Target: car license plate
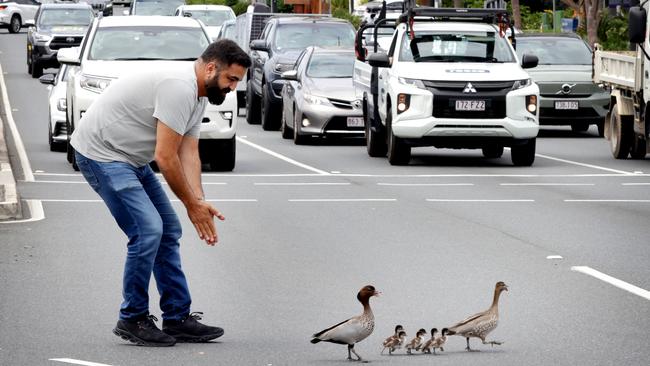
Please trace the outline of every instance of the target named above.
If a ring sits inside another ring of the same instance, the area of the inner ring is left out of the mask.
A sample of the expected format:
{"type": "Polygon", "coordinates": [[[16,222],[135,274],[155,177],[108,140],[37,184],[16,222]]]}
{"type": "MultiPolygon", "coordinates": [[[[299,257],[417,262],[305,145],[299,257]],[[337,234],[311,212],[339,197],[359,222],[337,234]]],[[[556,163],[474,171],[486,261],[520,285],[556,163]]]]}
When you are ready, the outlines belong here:
{"type": "Polygon", "coordinates": [[[486,103],[484,100],[456,100],[455,103],[455,107],[456,111],[485,111],[485,107],[486,103]]]}
{"type": "Polygon", "coordinates": [[[364,127],[364,122],[363,117],[347,117],[347,127],[364,127]]]}
{"type": "Polygon", "coordinates": [[[556,101],[555,104],[555,109],[560,110],[578,110],[579,108],[579,102],[577,101],[556,101]]]}

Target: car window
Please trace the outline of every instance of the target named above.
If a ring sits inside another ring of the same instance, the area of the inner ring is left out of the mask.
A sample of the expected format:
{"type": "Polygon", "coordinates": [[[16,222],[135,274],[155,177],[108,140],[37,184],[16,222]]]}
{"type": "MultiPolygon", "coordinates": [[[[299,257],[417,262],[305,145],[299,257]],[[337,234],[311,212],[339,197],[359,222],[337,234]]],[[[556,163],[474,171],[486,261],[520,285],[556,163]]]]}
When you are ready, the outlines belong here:
{"type": "Polygon", "coordinates": [[[317,53],[313,53],[308,65],[306,73],[308,77],[317,78],[350,78],[353,76],[354,64],[354,53],[347,53],[343,54],[339,53],[317,53]]]}
{"type": "Polygon", "coordinates": [[[581,39],[561,38],[535,38],[521,37],[517,39],[517,53],[520,59],[525,54],[532,54],[538,57],[539,61],[539,65],[592,65],[592,53],[588,46],[581,39]]]}
{"type": "Polygon", "coordinates": [[[93,12],[89,9],[56,9],[53,8],[49,9],[44,9],[40,14],[38,24],[45,27],[59,25],[71,25],[88,26],[94,18],[93,12]]]}
{"type": "Polygon", "coordinates": [[[133,7],[133,14],[142,15],[164,15],[162,16],[172,15],[177,7],[185,4],[185,1],[181,0],[134,0],[133,7]]]}
{"type": "Polygon", "coordinates": [[[216,10],[201,10],[187,9],[182,12],[184,16],[190,17],[201,20],[206,26],[220,26],[226,21],[234,18],[230,11],[216,10]]]}
{"type": "Polygon", "coordinates": [[[141,59],[164,60],[186,60],[198,58],[210,42],[201,28],[164,27],[106,27],[97,29],[90,47],[88,59],[95,60],[136,60],[141,59]]]}
{"type": "Polygon", "coordinates": [[[400,61],[426,62],[514,62],[515,58],[506,39],[492,31],[482,32],[456,32],[452,33],[436,31],[416,31],[412,41],[406,31],[403,35],[400,51],[400,61]]]}
{"type": "Polygon", "coordinates": [[[235,25],[236,24],[232,23],[231,24],[227,24],[223,26],[222,34],[221,38],[224,38],[234,40],[236,37],[236,30],[235,25]]]}
{"type": "Polygon", "coordinates": [[[275,36],[273,48],[279,51],[290,49],[302,49],[310,46],[333,47],[346,47],[352,49],[354,46],[355,33],[352,26],[345,24],[328,24],[315,22],[311,23],[283,24],[279,25],[275,36]]]}

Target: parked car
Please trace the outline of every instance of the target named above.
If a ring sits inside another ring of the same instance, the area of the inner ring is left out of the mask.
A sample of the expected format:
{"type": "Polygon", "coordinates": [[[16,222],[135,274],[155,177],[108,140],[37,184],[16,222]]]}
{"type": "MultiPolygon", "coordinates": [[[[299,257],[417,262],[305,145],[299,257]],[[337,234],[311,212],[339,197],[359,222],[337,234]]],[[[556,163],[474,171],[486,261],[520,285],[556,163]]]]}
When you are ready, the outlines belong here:
{"type": "Polygon", "coordinates": [[[226,21],[235,19],[235,13],[229,6],[217,5],[180,5],[173,14],[176,16],[182,16],[195,18],[203,22],[212,40],[216,40],[222,25],[226,21]]]}
{"type": "Polygon", "coordinates": [[[22,27],[34,24],[34,19],[40,3],[34,0],[14,0],[10,1],[4,0],[0,0],[0,28],[7,28],[10,33],[18,33],[22,27]]]}
{"type": "MultiPolygon", "coordinates": [[[[67,131],[71,134],[79,123],[82,115],[97,97],[101,93],[116,79],[124,75],[144,70],[165,70],[171,67],[191,67],[194,61],[205,49],[211,41],[202,23],[194,19],[182,17],[144,16],[98,18],[94,21],[81,47],[62,49],[57,56],[62,63],[76,66],[78,70],[68,76],[66,101],[67,105],[67,131]]],[[[228,93],[222,106],[208,106],[203,120],[199,144],[202,161],[210,165],[212,170],[232,170],[235,164],[236,98],[235,93],[228,93]]],[[[68,161],[76,167],[73,150],[68,144],[68,161]]]]}
{"type": "Polygon", "coordinates": [[[216,38],[217,40],[225,38],[225,39],[229,39],[235,41],[236,41],[236,20],[234,19],[232,20],[228,20],[223,23],[218,34],[216,38]]]}
{"type": "Polygon", "coordinates": [[[153,15],[170,16],[174,15],[175,10],[180,6],[186,4],[185,0],[132,0],[130,8],[131,9],[123,11],[125,15],[130,15],[153,16],[153,15]]]}
{"type": "Polygon", "coordinates": [[[570,125],[574,132],[586,131],[592,123],[597,126],[599,135],[604,136],[604,121],[609,108],[610,94],[606,87],[594,83],[592,79],[592,50],[577,34],[521,34],[517,36],[517,54],[521,57],[524,53],[533,54],[538,57],[539,63],[537,67],[526,70],[540,89],[540,108],[539,115],[540,125],[570,125]]]}
{"type": "Polygon", "coordinates": [[[282,138],[292,138],[296,144],[304,144],[311,136],[326,135],[330,136],[339,135],[351,135],[364,136],[364,125],[361,100],[356,98],[353,84],[354,52],[350,50],[340,49],[326,49],[315,47],[308,47],[299,57],[293,70],[287,71],[282,74],[282,78],[287,80],[281,92],[283,104],[281,126],[282,138]]]}
{"type": "Polygon", "coordinates": [[[43,4],[36,13],[34,27],[30,27],[27,36],[27,56],[26,60],[28,72],[32,77],[37,78],[43,74],[43,68],[58,67],[57,53],[60,48],[79,46],[94,16],[91,6],[85,3],[58,3],[56,4],[43,4]]]}
{"type": "Polygon", "coordinates": [[[247,119],[249,123],[261,123],[264,130],[276,130],[280,128],[281,106],[282,101],[281,93],[284,82],[280,77],[281,73],[292,69],[299,54],[308,46],[342,47],[353,50],[355,35],[354,27],[347,21],[333,18],[320,16],[312,17],[286,17],[273,17],[268,20],[260,39],[250,42],[252,65],[249,73],[250,77],[247,92],[247,119]]]}
{"type": "Polygon", "coordinates": [[[47,73],[38,79],[43,84],[48,85],[49,94],[48,95],[48,144],[51,151],[66,151],[68,138],[66,124],[66,90],[69,67],[63,64],[56,74],[47,73]]]}

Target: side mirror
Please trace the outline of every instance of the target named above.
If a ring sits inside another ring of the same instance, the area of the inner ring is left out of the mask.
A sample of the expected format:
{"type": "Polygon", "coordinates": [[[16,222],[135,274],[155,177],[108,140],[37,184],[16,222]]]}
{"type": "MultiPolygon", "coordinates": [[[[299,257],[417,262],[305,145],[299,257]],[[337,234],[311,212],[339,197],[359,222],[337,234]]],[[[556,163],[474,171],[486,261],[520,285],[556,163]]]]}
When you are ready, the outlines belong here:
{"type": "Polygon", "coordinates": [[[43,84],[50,85],[54,85],[55,79],[55,75],[53,74],[45,74],[40,77],[39,78],[39,82],[43,84]]]}
{"type": "Polygon", "coordinates": [[[253,40],[250,44],[250,48],[251,50],[268,52],[269,50],[268,46],[267,46],[265,41],[263,40],[257,39],[259,40],[253,40]]]}
{"type": "Polygon", "coordinates": [[[185,17],[190,17],[190,18],[192,17],[192,13],[188,12],[184,12],[183,15],[185,17]]]}
{"type": "Polygon", "coordinates": [[[369,55],[368,60],[370,66],[383,68],[390,67],[390,60],[387,54],[383,52],[376,52],[378,53],[373,53],[369,55]]]}
{"type": "Polygon", "coordinates": [[[644,43],[646,34],[647,14],[645,9],[638,6],[634,6],[636,7],[631,7],[629,12],[628,27],[629,39],[631,43],[636,44],[644,43]]]}
{"type": "Polygon", "coordinates": [[[535,68],[538,65],[539,61],[537,56],[530,54],[524,54],[522,57],[521,65],[523,69],[535,68]]]}
{"type": "Polygon", "coordinates": [[[63,48],[59,49],[57,54],[57,58],[60,63],[75,66],[80,66],[80,47],[72,47],[70,48],[63,48]]]}
{"type": "Polygon", "coordinates": [[[282,79],[298,81],[298,75],[297,70],[290,70],[282,73],[281,76],[282,79]]]}

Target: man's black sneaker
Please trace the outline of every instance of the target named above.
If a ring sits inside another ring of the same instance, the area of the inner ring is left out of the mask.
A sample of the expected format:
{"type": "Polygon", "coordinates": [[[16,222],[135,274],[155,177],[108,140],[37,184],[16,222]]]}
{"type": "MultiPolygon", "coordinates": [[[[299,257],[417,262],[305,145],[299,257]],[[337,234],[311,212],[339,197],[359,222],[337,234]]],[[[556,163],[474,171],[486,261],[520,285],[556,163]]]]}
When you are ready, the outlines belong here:
{"type": "Polygon", "coordinates": [[[203,324],[198,321],[203,313],[199,312],[194,312],[180,320],[163,320],[163,332],[175,338],[179,342],[197,343],[204,342],[215,339],[223,335],[224,331],[222,328],[209,326],[203,324]]]}
{"type": "Polygon", "coordinates": [[[168,346],[172,346],[176,343],[176,339],[163,332],[155,325],[154,321],[159,321],[154,315],[149,315],[137,320],[119,320],[116,326],[113,330],[113,333],[123,339],[141,346],[161,347],[168,346]]]}

